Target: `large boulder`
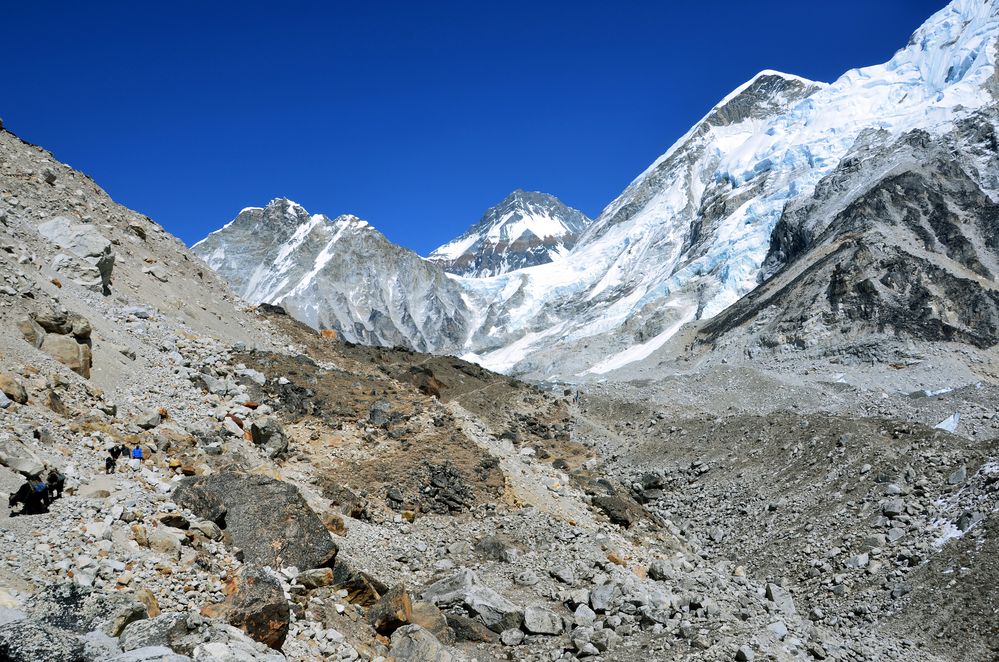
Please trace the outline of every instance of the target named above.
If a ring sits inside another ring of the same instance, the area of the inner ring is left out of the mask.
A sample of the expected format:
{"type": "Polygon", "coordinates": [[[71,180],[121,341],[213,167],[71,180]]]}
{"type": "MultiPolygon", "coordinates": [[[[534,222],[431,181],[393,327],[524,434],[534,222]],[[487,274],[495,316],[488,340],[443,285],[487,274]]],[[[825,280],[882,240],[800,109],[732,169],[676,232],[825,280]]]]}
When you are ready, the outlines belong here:
{"type": "Polygon", "coordinates": [[[208,660],[234,662],[245,660],[284,660],[283,656],[275,654],[272,649],[249,638],[244,632],[218,620],[206,619],[197,614],[173,612],[167,612],[158,617],[130,624],[123,632],[119,640],[121,648],[129,652],[139,652],[157,648],[165,648],[179,654],[203,661],[208,660]],[[202,646],[210,641],[217,646],[206,649],[202,646]],[[195,650],[200,651],[195,657],[195,650]]]}
{"type": "Polygon", "coordinates": [[[485,558],[511,563],[515,563],[519,557],[520,551],[509,539],[504,536],[498,535],[492,535],[484,538],[477,543],[475,547],[475,551],[485,558]]]}
{"type": "Polygon", "coordinates": [[[90,321],[78,314],[57,309],[34,313],[18,320],[17,325],[25,340],[48,354],[85,378],[89,378],[92,364],[91,337],[92,329],[90,321]]]}
{"type": "Polygon", "coordinates": [[[128,625],[120,635],[119,644],[123,650],[129,651],[146,647],[165,646],[175,650],[180,650],[176,646],[189,632],[188,622],[189,618],[187,614],[176,612],[167,612],[153,618],[136,621],[128,625]]]}
{"type": "Polygon", "coordinates": [[[241,573],[228,582],[223,591],[227,596],[224,602],[209,605],[202,609],[202,614],[212,618],[219,618],[244,631],[252,638],[276,650],[280,650],[287,636],[290,623],[290,609],[280,582],[274,577],[262,569],[248,564],[242,569],[241,573]]]}
{"type": "Polygon", "coordinates": [[[214,626],[204,633],[200,644],[195,647],[191,654],[193,662],[285,662],[285,656],[252,639],[241,631],[231,626],[214,626]]]}
{"type": "Polygon", "coordinates": [[[263,447],[270,458],[277,458],[288,450],[288,439],[279,421],[274,416],[266,416],[251,424],[250,429],[252,442],[256,445],[263,447]]]}
{"type": "Polygon", "coordinates": [[[525,609],[524,616],[524,630],[529,633],[535,634],[556,635],[561,634],[563,630],[563,622],[561,617],[550,610],[537,606],[530,606],[525,609]]]}
{"type": "Polygon", "coordinates": [[[227,532],[233,544],[241,549],[247,562],[279,568],[293,566],[302,570],[332,566],[338,549],[318,515],[311,509],[295,486],[269,477],[232,472],[188,478],[181,481],[174,494],[174,501],[204,519],[213,521],[227,532]]]}
{"type": "Polygon", "coordinates": [[[124,653],[120,653],[111,657],[101,658],[102,662],[191,662],[191,658],[185,655],[178,655],[168,647],[160,646],[152,646],[132,650],[124,653]]]}
{"type": "Polygon", "coordinates": [[[447,623],[453,635],[455,641],[460,642],[487,643],[494,643],[498,641],[498,634],[491,630],[479,621],[459,613],[450,612],[446,616],[447,623]]]}
{"type": "Polygon", "coordinates": [[[0,628],[0,660],[14,662],[91,662],[85,644],[79,638],[68,632],[53,626],[30,620],[19,620],[0,628]]]}
{"type": "Polygon", "coordinates": [[[11,400],[19,404],[23,404],[27,403],[28,397],[27,391],[17,376],[6,372],[0,372],[0,391],[4,394],[11,400]]]}
{"type": "Polygon", "coordinates": [[[34,452],[21,442],[11,437],[6,433],[0,433],[0,465],[4,466],[25,476],[34,476],[40,474],[44,469],[44,463],[34,452]]]}
{"type": "Polygon", "coordinates": [[[616,495],[594,496],[591,503],[604,512],[613,523],[629,528],[636,522],[646,517],[647,513],[643,507],[633,499],[627,496],[616,495]]]}
{"type": "Polygon", "coordinates": [[[85,378],[90,378],[92,363],[92,354],[89,345],[78,342],[74,337],[67,335],[61,335],[50,333],[45,336],[41,348],[45,352],[70,369],[85,378]]]}
{"type": "Polygon", "coordinates": [[[411,614],[408,623],[420,626],[432,633],[441,643],[450,644],[455,643],[455,634],[449,625],[446,616],[434,605],[428,602],[418,601],[412,603],[411,614]]]}
{"type": "Polygon", "coordinates": [[[127,593],[105,593],[69,582],[65,582],[49,586],[33,596],[26,605],[25,611],[35,620],[73,633],[83,634],[99,630],[112,637],[118,637],[127,625],[135,621],[147,618],[146,607],[127,593]]]}
{"type": "Polygon", "coordinates": [[[335,561],[331,586],[334,590],[347,592],[347,600],[353,604],[364,606],[371,606],[380,599],[382,595],[388,592],[388,587],[376,578],[358,569],[351,560],[339,555],[335,561]]]}
{"type": "Polygon", "coordinates": [[[57,255],[52,265],[55,270],[63,273],[74,280],[80,285],[106,294],[110,292],[111,277],[115,259],[110,241],[98,232],[94,226],[80,222],[75,218],[68,216],[58,216],[38,226],[38,233],[63,250],[64,254],[57,255]]]}
{"type": "Polygon", "coordinates": [[[396,630],[391,637],[391,645],[390,656],[401,662],[452,662],[453,656],[430,632],[417,625],[407,625],[396,630]]]}
{"type": "Polygon", "coordinates": [[[498,633],[511,628],[519,628],[524,617],[520,608],[493,590],[482,584],[474,571],[464,568],[454,575],[439,581],[427,587],[422,596],[423,600],[445,607],[461,606],[473,613],[491,630],[498,633]]]}
{"type": "Polygon", "coordinates": [[[399,584],[391,589],[369,608],[367,617],[369,623],[377,633],[387,636],[403,625],[410,623],[413,615],[411,598],[404,585],[399,584]]]}

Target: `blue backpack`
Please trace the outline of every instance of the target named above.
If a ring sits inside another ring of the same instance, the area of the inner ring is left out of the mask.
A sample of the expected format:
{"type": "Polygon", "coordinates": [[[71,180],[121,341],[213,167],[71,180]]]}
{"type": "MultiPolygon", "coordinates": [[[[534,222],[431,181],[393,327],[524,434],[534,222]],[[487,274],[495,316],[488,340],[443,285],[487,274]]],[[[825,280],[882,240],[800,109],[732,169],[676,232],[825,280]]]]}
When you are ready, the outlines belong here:
{"type": "Polygon", "coordinates": [[[133,459],[142,459],[143,457],[143,453],[141,449],[142,448],[137,447],[132,450],[132,451],[131,455],[133,459]]]}

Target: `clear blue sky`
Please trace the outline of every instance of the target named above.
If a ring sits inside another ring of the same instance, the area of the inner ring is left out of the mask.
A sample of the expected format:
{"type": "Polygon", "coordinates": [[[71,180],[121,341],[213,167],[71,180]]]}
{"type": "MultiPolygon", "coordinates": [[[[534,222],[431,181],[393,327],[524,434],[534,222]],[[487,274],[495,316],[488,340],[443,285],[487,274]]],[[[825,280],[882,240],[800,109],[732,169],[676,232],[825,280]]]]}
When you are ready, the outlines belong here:
{"type": "Polygon", "coordinates": [[[243,206],[259,206],[278,196],[290,197],[313,212],[358,214],[395,241],[423,254],[460,233],[515,187],[546,191],[593,216],[725,94],[763,68],[772,68],[827,82],[850,68],[886,61],[945,0],[737,1],[413,2],[45,2],[5,2],[0,52],[4,66],[0,112],[9,129],[90,175],[118,201],[152,217],[189,244],[231,219],[243,206]]]}

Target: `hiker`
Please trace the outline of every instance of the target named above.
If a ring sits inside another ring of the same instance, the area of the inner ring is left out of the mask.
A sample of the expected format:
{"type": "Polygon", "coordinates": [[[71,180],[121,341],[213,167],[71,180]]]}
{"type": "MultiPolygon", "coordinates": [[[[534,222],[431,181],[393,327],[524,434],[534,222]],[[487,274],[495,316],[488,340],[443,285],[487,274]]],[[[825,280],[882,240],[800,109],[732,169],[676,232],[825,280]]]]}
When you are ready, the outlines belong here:
{"type": "Polygon", "coordinates": [[[139,460],[140,464],[144,459],[143,452],[141,448],[137,442],[135,446],[131,453],[131,458],[139,460]]]}
{"type": "Polygon", "coordinates": [[[116,472],[116,458],[114,453],[110,453],[105,459],[105,474],[112,474],[116,472]]]}
{"type": "Polygon", "coordinates": [[[11,511],[11,516],[43,514],[48,512],[48,490],[46,484],[35,475],[27,479],[16,492],[9,497],[8,504],[11,511]],[[16,513],[12,511],[18,503],[22,504],[22,510],[16,513]]]}
{"type": "Polygon", "coordinates": [[[65,475],[56,469],[52,469],[47,476],[46,480],[48,492],[48,499],[50,503],[56,499],[62,497],[65,484],[65,475]]]}

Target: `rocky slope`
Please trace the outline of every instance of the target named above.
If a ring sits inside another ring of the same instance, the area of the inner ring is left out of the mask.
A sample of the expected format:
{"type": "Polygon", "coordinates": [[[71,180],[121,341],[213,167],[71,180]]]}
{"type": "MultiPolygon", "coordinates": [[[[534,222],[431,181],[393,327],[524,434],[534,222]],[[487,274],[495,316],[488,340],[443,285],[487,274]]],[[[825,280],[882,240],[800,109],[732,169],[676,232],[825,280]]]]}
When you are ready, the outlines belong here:
{"type": "Polygon", "coordinates": [[[817,185],[816,194],[803,205],[787,208],[775,232],[766,264],[778,270],[758,288],[706,325],[701,332],[705,338],[773,348],[788,345],[799,348],[848,346],[881,334],[913,339],[957,341],[988,350],[999,342],[999,208],[988,191],[999,154],[989,148],[980,163],[973,158],[968,139],[990,142],[997,119],[994,109],[968,119],[950,133],[936,139],[919,130],[896,139],[877,133],[860,142],[835,171],[817,185]]]}
{"type": "MultiPolygon", "coordinates": [[[[999,6],[992,0],[956,0],[929,19],[888,63],[850,71],[829,85],[765,70],[726,97],[640,176],[590,224],[564,259],[484,278],[447,278],[435,318],[446,316],[448,336],[436,342],[494,369],[535,377],[593,378],[644,360],[697,323],[714,317],[750,292],[801,251],[824,250],[816,223],[831,223],[822,210],[850,191],[829,191],[830,177],[843,178],[859,153],[877,146],[884,164],[906,160],[909,148],[904,137],[918,131],[928,141],[946,142],[967,175],[986,197],[995,195],[995,177],[989,165],[995,154],[996,42],[999,35],[999,6]]],[[[921,231],[897,234],[903,252],[947,252],[944,234],[929,242],[921,231]]],[[[881,182],[884,172],[875,167],[853,172],[852,186],[868,190],[881,182]]],[[[433,300],[423,278],[414,278],[419,296],[433,300]]],[[[961,325],[975,324],[978,312],[965,310],[961,325]]],[[[353,283],[327,285],[352,293],[353,283]]],[[[412,347],[434,348],[433,339],[412,347]]],[[[826,258],[830,266],[848,253],[826,258]]],[[[981,241],[967,236],[979,254],[981,241]]],[[[875,213],[905,213],[874,207],[875,213]]],[[[861,327],[883,331],[881,323],[861,327]]],[[[961,307],[978,305],[963,298],[961,307]]],[[[989,279],[980,268],[976,277],[989,279]]]]}
{"type": "Polygon", "coordinates": [[[590,221],[582,212],[568,207],[555,197],[539,192],[528,192],[518,189],[484,214],[480,221],[459,237],[434,250],[427,258],[439,264],[449,273],[470,277],[482,277],[495,276],[527,267],[558,261],[568,253],[590,221]]]}

